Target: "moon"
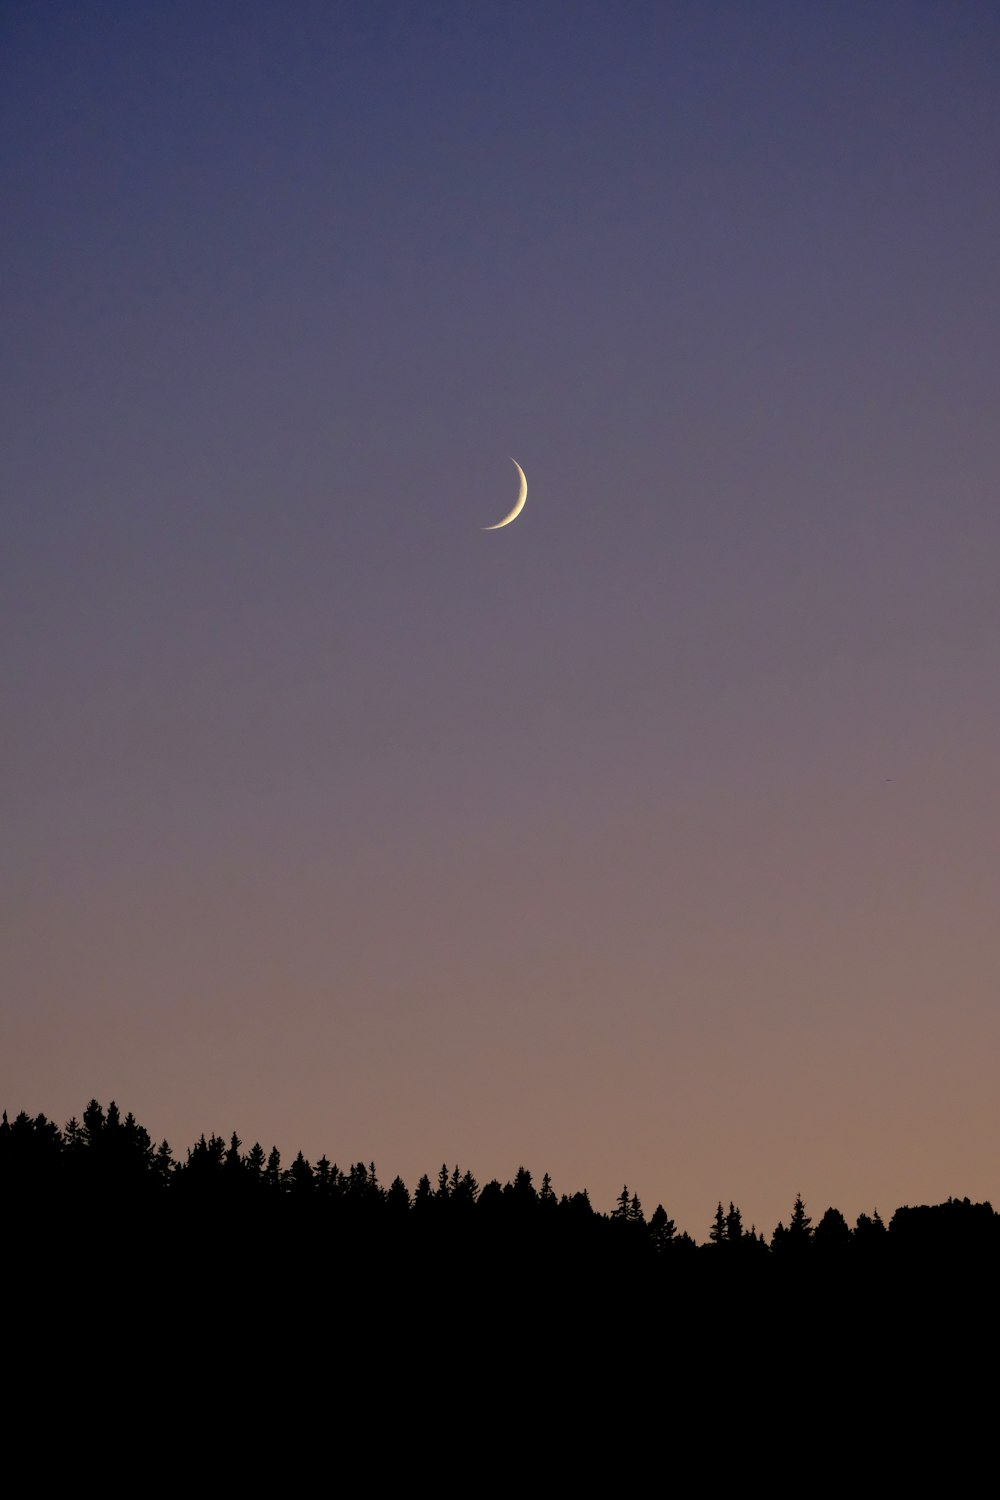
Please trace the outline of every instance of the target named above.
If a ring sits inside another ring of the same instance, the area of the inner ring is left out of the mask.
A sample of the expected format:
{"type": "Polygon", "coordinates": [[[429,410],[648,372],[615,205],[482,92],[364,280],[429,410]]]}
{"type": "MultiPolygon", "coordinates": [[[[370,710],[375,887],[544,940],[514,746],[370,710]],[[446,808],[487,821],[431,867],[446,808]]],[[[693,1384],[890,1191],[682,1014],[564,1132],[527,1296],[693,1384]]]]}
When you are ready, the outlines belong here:
{"type": "Polygon", "coordinates": [[[514,507],[506,517],[494,525],[481,528],[488,531],[499,529],[506,526],[515,520],[523,508],[526,500],[527,492],[527,482],[523,471],[517,462],[511,457],[512,462],[517,470],[520,477],[520,491],[514,507]]]}

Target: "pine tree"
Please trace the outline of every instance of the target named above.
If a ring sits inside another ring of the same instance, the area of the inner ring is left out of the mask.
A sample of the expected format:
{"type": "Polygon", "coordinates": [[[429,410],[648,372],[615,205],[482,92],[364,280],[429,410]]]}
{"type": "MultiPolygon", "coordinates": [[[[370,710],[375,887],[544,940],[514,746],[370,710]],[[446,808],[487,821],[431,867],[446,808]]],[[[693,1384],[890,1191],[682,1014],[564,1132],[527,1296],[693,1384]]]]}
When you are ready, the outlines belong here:
{"type": "Polygon", "coordinates": [[[164,1139],[156,1150],[153,1167],[154,1177],[159,1186],[166,1187],[169,1183],[173,1173],[175,1165],[169,1143],[164,1139]]]}
{"type": "Polygon", "coordinates": [[[350,1169],[346,1179],[345,1187],[348,1198],[358,1205],[368,1203],[381,1196],[374,1172],[374,1166],[367,1168],[363,1162],[357,1162],[350,1169]]]}
{"type": "Polygon", "coordinates": [[[801,1194],[797,1194],[796,1197],[789,1228],[789,1234],[793,1242],[803,1243],[812,1238],[811,1219],[806,1213],[801,1194]]]}
{"type": "Polygon", "coordinates": [[[494,1178],[489,1180],[482,1188],[477,1199],[477,1216],[481,1221],[493,1223],[502,1215],[504,1204],[504,1189],[498,1180],[494,1178]]]}
{"type": "Polygon", "coordinates": [[[712,1244],[719,1246],[725,1242],[726,1236],[726,1218],[721,1201],[719,1201],[717,1207],[709,1237],[712,1244]]]}
{"type": "Polygon", "coordinates": [[[887,1229],[876,1209],[873,1215],[859,1214],[852,1237],[852,1249],[855,1254],[864,1257],[882,1254],[887,1247],[887,1229]]]}
{"type": "Polygon", "coordinates": [[[393,1179],[386,1196],[386,1206],[391,1215],[396,1218],[405,1219],[410,1209],[410,1196],[402,1178],[398,1175],[393,1179]]]}
{"type": "Polygon", "coordinates": [[[83,1117],[83,1126],[87,1137],[88,1145],[92,1147],[96,1144],[103,1132],[105,1121],[103,1108],[96,1099],[92,1099],[85,1110],[83,1117]]]}
{"type": "Polygon", "coordinates": [[[675,1222],[669,1218],[662,1204],[658,1204],[649,1222],[649,1232],[654,1248],[658,1254],[664,1253],[669,1247],[674,1237],[676,1230],[675,1222]]]}
{"type": "Polygon", "coordinates": [[[851,1233],[843,1214],[834,1207],[829,1207],[816,1226],[813,1238],[817,1250],[828,1256],[838,1255],[848,1251],[851,1241],[851,1233]]]}
{"type": "Polygon", "coordinates": [[[234,1131],[224,1158],[224,1169],[229,1179],[237,1179],[243,1175],[244,1163],[240,1155],[240,1147],[242,1143],[234,1131]]]}
{"type": "Polygon", "coordinates": [[[456,1180],[457,1166],[452,1181],[452,1198],[457,1207],[471,1208],[475,1204],[479,1191],[478,1183],[470,1171],[466,1171],[460,1178],[456,1180]]]}
{"type": "Polygon", "coordinates": [[[270,1191],[277,1193],[282,1189],[281,1159],[279,1149],[273,1145],[268,1156],[264,1176],[265,1183],[270,1191]]]}
{"type": "Polygon", "coordinates": [[[786,1228],[781,1222],[775,1229],[771,1244],[772,1251],[781,1255],[802,1256],[810,1250],[812,1237],[811,1220],[806,1213],[801,1195],[797,1194],[789,1226],[786,1228]]]}
{"type": "Polygon", "coordinates": [[[221,1138],[213,1135],[207,1139],[203,1132],[194,1146],[188,1149],[184,1170],[186,1175],[203,1178],[211,1176],[217,1169],[221,1169],[224,1157],[225,1143],[221,1138]]]}
{"type": "Polygon", "coordinates": [[[284,1176],[290,1194],[298,1200],[310,1198],[313,1192],[314,1180],[312,1167],[300,1149],[284,1176]]]}
{"type": "Polygon", "coordinates": [[[528,1213],[536,1207],[538,1199],[537,1191],[534,1187],[531,1174],[525,1167],[519,1166],[513,1182],[504,1186],[504,1197],[517,1214],[528,1213]]]}

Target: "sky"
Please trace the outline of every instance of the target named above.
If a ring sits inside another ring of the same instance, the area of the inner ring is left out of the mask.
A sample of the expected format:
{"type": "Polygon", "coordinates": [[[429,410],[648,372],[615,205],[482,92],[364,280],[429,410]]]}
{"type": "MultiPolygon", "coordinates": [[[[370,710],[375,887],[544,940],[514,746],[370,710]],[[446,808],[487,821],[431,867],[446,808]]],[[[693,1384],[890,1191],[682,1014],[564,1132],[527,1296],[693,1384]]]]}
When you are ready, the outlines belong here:
{"type": "Polygon", "coordinates": [[[967,1195],[999,1204],[1000,904],[1000,376],[1000,13],[992,3],[521,3],[40,3],[0,13],[1,666],[0,1106],[65,1119],[111,1097],[181,1154],[203,1130],[415,1180],[445,1163],[507,1181],[521,1164],[609,1210],[623,1184],[703,1240],[719,1198],[769,1234],[800,1191],[813,1218],[967,1195]],[[518,497],[513,457],[527,475],[527,503],[515,523],[490,532],[518,497]]]}

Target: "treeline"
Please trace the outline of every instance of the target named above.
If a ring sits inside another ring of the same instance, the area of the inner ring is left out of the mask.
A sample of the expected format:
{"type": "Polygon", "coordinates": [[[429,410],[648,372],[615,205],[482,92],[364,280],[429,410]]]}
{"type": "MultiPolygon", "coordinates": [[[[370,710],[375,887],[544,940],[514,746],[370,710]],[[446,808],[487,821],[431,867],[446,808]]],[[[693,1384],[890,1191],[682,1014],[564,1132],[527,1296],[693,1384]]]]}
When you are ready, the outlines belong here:
{"type": "Polygon", "coordinates": [[[434,1180],[424,1174],[411,1192],[399,1176],[385,1186],[372,1162],[341,1167],[324,1156],[312,1163],[300,1152],[285,1166],[276,1147],[266,1153],[258,1142],[245,1151],[239,1137],[203,1136],[178,1160],[165,1140],[157,1146],[132,1114],[91,1100],[79,1121],[74,1117],[61,1129],[44,1115],[3,1116],[0,1126],[0,1209],[8,1223],[127,1221],[162,1233],[234,1229],[271,1243],[309,1231],[312,1244],[417,1258],[516,1256],[561,1264],[641,1271],[658,1267],[803,1268],[852,1268],[912,1264],[914,1257],[965,1261],[995,1256],[1000,1246],[1000,1218],[989,1204],[952,1199],[940,1205],[898,1208],[886,1224],[877,1212],[860,1215],[853,1226],[832,1206],[814,1224],[800,1195],[769,1237],[744,1224],[739,1207],[719,1202],[704,1245],[680,1231],[661,1204],[648,1215],[626,1185],[609,1215],[595,1211],[586,1190],[557,1194],[547,1172],[538,1184],[522,1165],[511,1181],[480,1184],[469,1170],[442,1165],[434,1180]]]}

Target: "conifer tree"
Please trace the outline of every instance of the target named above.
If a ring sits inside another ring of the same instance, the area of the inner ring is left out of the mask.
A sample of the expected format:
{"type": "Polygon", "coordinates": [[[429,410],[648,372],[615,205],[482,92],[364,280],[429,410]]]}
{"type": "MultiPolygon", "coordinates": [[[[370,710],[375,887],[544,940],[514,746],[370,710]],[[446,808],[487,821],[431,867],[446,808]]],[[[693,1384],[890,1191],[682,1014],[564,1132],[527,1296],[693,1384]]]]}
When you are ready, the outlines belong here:
{"type": "Polygon", "coordinates": [[[424,1215],[433,1203],[434,1196],[429,1178],[425,1173],[419,1180],[414,1195],[413,1206],[415,1213],[419,1216],[424,1215]]]}
{"type": "Polygon", "coordinates": [[[670,1246],[676,1231],[675,1222],[669,1218],[662,1204],[658,1204],[649,1221],[649,1231],[651,1240],[657,1253],[662,1253],[670,1246]]]}
{"type": "Polygon", "coordinates": [[[453,1175],[451,1193],[453,1202],[458,1206],[468,1208],[475,1204],[479,1191],[479,1185],[469,1169],[461,1177],[456,1179],[457,1166],[453,1175]]]}
{"type": "Polygon", "coordinates": [[[173,1173],[175,1165],[169,1143],[164,1139],[156,1151],[153,1166],[153,1176],[159,1186],[166,1187],[169,1183],[173,1173]]]}
{"type": "Polygon", "coordinates": [[[394,1218],[406,1218],[410,1208],[410,1195],[402,1178],[397,1175],[391,1183],[386,1195],[386,1208],[394,1218]]]}
{"type": "Polygon", "coordinates": [[[812,1238],[811,1218],[805,1213],[805,1208],[801,1195],[797,1193],[789,1227],[789,1236],[794,1243],[804,1243],[812,1238]]]}
{"type": "Polygon", "coordinates": [[[537,1192],[534,1187],[530,1171],[522,1165],[517,1170],[513,1182],[505,1185],[504,1195],[517,1212],[527,1213],[534,1209],[537,1204],[538,1198],[537,1192]]]}
{"type": "Polygon", "coordinates": [[[268,1156],[264,1174],[267,1187],[273,1192],[278,1192],[282,1189],[281,1159],[279,1149],[273,1145],[268,1156]]]}
{"type": "Polygon", "coordinates": [[[780,1221],[774,1232],[771,1244],[772,1252],[783,1255],[802,1256],[810,1250],[812,1237],[811,1218],[806,1214],[801,1194],[797,1194],[790,1222],[787,1228],[780,1221]]]}
{"type": "Polygon", "coordinates": [[[813,1241],[817,1249],[827,1256],[843,1253],[850,1247],[851,1233],[843,1214],[834,1207],[829,1207],[816,1226],[813,1237],[813,1241]]]}
{"type": "Polygon", "coordinates": [[[719,1200],[715,1214],[709,1237],[712,1244],[719,1246],[725,1242],[726,1236],[726,1218],[721,1201],[719,1200]]]}
{"type": "Polygon", "coordinates": [[[226,1152],[224,1159],[224,1167],[229,1178],[237,1178],[242,1175],[244,1163],[240,1155],[241,1141],[234,1131],[231,1138],[229,1147],[226,1152]]]}
{"type": "Polygon", "coordinates": [[[97,1143],[103,1131],[105,1121],[103,1108],[96,1099],[92,1099],[85,1110],[83,1117],[83,1125],[87,1138],[88,1144],[92,1147],[97,1143]]]}
{"type": "Polygon", "coordinates": [[[290,1193],[297,1199],[301,1200],[311,1196],[314,1184],[313,1169],[301,1150],[297,1154],[285,1175],[285,1179],[290,1193]]]}
{"type": "Polygon", "coordinates": [[[859,1214],[852,1236],[852,1242],[855,1253],[864,1256],[871,1254],[881,1254],[888,1236],[886,1227],[876,1209],[872,1217],[863,1213],[859,1214]]]}

